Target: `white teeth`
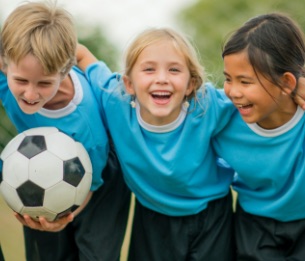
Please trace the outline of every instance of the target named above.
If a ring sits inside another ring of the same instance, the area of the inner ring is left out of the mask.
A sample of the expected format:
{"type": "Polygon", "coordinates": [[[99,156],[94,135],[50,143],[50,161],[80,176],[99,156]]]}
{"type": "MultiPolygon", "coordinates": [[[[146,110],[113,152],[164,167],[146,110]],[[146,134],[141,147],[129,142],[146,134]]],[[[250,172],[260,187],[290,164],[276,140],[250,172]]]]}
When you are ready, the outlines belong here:
{"type": "Polygon", "coordinates": [[[171,95],[170,94],[170,92],[163,92],[159,91],[161,92],[152,92],[152,95],[165,96],[171,95]]]}
{"type": "Polygon", "coordinates": [[[237,105],[238,108],[242,108],[250,105],[251,104],[247,104],[243,105],[237,105]]]}

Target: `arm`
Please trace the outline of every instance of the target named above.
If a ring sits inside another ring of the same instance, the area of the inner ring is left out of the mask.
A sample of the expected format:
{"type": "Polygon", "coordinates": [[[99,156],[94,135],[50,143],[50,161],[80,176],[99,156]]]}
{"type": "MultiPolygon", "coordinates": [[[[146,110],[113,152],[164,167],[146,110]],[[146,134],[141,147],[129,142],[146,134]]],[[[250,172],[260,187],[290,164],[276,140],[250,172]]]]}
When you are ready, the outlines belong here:
{"type": "Polygon", "coordinates": [[[77,65],[82,71],[85,71],[86,69],[89,65],[98,61],[96,57],[90,52],[88,48],[81,44],[78,44],[76,53],[77,65]]]}

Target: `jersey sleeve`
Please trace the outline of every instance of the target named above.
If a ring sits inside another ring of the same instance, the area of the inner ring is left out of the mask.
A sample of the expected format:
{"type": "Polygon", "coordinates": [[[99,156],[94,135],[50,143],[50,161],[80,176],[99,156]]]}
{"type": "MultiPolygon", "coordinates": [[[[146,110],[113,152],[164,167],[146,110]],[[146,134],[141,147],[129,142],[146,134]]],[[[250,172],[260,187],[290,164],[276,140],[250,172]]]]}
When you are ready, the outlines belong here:
{"type": "Polygon", "coordinates": [[[226,96],[223,90],[224,89],[218,89],[214,87],[211,83],[206,83],[207,98],[211,100],[207,104],[212,107],[211,110],[212,110],[214,114],[213,118],[215,119],[215,126],[212,137],[213,136],[217,135],[228,123],[231,119],[233,114],[236,110],[230,99],[226,96]]]}
{"type": "Polygon", "coordinates": [[[100,108],[100,112],[104,121],[106,129],[108,129],[105,113],[106,108],[108,103],[111,99],[111,95],[115,92],[121,92],[123,89],[123,84],[121,81],[121,75],[117,73],[112,73],[108,66],[103,62],[98,62],[89,66],[85,71],[86,77],[95,95],[100,108]]]}
{"type": "Polygon", "coordinates": [[[5,74],[0,70],[0,99],[2,102],[6,94],[8,89],[7,78],[5,74]]]}
{"type": "Polygon", "coordinates": [[[103,91],[109,92],[116,88],[118,85],[120,81],[121,76],[117,73],[112,73],[110,69],[108,67],[104,62],[98,62],[89,66],[86,70],[86,77],[93,88],[97,96],[103,95],[103,91]]]}

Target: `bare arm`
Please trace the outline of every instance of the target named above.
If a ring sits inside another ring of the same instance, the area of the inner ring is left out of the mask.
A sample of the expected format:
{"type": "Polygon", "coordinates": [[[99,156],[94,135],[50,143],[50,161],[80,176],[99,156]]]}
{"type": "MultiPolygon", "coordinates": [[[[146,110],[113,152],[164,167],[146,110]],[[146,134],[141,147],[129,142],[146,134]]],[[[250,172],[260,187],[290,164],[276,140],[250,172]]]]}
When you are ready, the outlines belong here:
{"type": "Polygon", "coordinates": [[[81,44],[78,44],[76,53],[77,65],[82,71],[85,71],[86,69],[89,65],[98,61],[96,57],[90,52],[88,48],[81,44]]]}

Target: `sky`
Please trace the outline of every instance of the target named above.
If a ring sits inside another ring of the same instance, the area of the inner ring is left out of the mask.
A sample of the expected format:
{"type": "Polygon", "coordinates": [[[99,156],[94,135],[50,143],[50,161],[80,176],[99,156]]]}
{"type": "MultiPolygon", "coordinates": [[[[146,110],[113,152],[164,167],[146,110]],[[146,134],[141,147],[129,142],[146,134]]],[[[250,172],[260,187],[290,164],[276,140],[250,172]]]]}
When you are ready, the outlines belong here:
{"type": "MultiPolygon", "coordinates": [[[[94,25],[99,24],[104,31],[104,35],[119,48],[123,48],[127,45],[128,41],[134,37],[138,33],[148,27],[155,26],[159,27],[168,26],[177,29],[178,26],[175,22],[175,14],[180,10],[195,2],[197,0],[57,0],[58,5],[62,6],[69,11],[77,22],[82,21],[87,25],[94,25]]],[[[0,15],[1,23],[9,14],[9,13],[23,1],[19,0],[0,0],[0,15]]]]}

